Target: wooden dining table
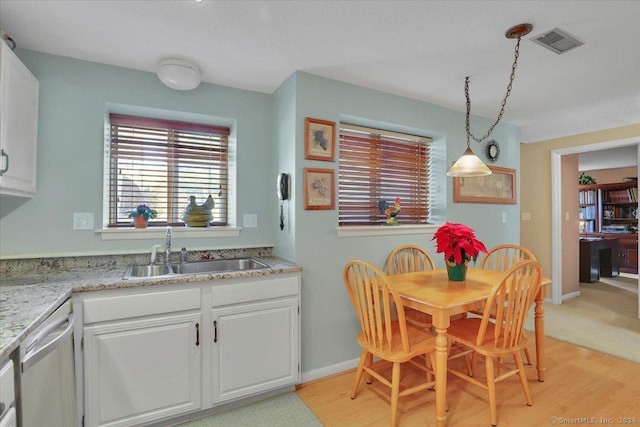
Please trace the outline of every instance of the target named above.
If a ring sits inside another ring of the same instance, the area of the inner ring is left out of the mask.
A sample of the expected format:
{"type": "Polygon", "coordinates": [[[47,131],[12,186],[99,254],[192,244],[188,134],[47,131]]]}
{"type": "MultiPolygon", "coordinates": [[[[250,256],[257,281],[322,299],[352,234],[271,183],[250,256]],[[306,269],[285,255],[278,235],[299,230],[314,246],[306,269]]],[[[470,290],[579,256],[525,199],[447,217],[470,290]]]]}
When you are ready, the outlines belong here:
{"type": "MultiPolygon", "coordinates": [[[[446,268],[425,272],[407,273],[387,276],[390,285],[397,289],[405,306],[431,315],[436,335],[435,356],[436,360],[435,373],[436,384],[435,389],[436,399],[436,426],[445,426],[446,416],[447,352],[447,332],[451,316],[482,308],[492,288],[500,279],[504,273],[476,268],[468,268],[465,281],[449,281],[446,268]]],[[[536,352],[536,365],[538,380],[544,382],[544,310],[545,286],[551,283],[551,279],[543,278],[541,287],[535,299],[534,319],[536,352]]]]}

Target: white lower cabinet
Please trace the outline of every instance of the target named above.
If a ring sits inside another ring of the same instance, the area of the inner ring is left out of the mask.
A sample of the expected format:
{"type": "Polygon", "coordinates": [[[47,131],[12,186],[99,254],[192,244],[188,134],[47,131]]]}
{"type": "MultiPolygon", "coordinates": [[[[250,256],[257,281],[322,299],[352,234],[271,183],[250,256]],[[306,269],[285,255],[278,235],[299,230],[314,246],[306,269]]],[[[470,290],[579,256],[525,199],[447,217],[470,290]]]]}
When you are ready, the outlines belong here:
{"type": "Polygon", "coordinates": [[[83,307],[84,425],[88,427],[99,426],[141,426],[230,403],[289,386],[293,387],[299,380],[300,358],[300,273],[167,285],[77,294],[83,307]]]}
{"type": "Polygon", "coordinates": [[[136,426],[198,410],[201,406],[201,354],[200,337],[201,317],[199,288],[185,291],[170,291],[137,295],[128,294],[85,301],[84,352],[84,392],[85,426],[136,426]],[[123,316],[131,316],[137,312],[141,315],[137,317],[117,318],[123,316]],[[92,317],[99,318],[100,322],[91,324],[92,317]]]}
{"type": "Polygon", "coordinates": [[[212,310],[214,337],[212,344],[212,393],[213,403],[221,403],[292,384],[298,382],[298,301],[297,297],[287,297],[269,301],[236,305],[212,310]]]}

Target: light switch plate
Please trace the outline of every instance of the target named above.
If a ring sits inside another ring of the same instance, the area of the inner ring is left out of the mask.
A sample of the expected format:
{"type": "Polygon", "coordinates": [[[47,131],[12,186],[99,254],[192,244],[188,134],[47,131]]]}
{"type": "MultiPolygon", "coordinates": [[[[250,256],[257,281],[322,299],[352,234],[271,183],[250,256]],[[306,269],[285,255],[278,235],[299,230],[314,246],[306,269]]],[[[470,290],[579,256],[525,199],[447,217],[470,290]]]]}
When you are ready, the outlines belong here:
{"type": "Polygon", "coordinates": [[[73,213],[73,230],[90,230],[94,228],[94,214],[90,212],[91,213],[73,213]]]}
{"type": "Polygon", "coordinates": [[[257,214],[244,214],[243,217],[243,227],[246,228],[256,228],[257,226],[257,214]]]}

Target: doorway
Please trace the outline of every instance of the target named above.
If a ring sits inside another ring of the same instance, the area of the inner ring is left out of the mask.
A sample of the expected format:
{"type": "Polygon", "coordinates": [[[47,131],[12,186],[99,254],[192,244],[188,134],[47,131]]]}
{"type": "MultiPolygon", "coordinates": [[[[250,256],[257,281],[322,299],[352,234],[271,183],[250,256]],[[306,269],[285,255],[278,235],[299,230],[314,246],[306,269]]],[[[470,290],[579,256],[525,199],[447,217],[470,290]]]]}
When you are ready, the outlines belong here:
{"type": "MultiPolygon", "coordinates": [[[[562,270],[563,266],[562,259],[562,212],[561,203],[562,199],[561,164],[561,157],[564,155],[575,154],[605,150],[609,150],[614,148],[632,146],[636,146],[636,166],[638,174],[640,175],[640,164],[638,160],[640,157],[640,140],[638,137],[630,138],[587,145],[554,150],[551,153],[551,160],[552,206],[552,288],[551,302],[555,304],[562,304],[562,270]]],[[[640,291],[638,294],[638,306],[640,314],[640,291]]]]}

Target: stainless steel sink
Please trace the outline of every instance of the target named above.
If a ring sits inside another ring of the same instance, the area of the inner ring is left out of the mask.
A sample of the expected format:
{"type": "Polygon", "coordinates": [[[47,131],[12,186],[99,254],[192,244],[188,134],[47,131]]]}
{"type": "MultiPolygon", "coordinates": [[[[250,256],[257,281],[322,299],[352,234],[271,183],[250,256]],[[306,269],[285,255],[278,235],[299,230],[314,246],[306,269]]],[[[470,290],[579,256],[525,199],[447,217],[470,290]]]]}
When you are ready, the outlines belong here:
{"type": "Polygon", "coordinates": [[[126,268],[124,275],[125,278],[133,278],[156,277],[168,275],[174,273],[170,269],[166,264],[148,264],[146,265],[131,265],[126,268]]]}
{"type": "Polygon", "coordinates": [[[222,259],[192,262],[176,264],[172,264],[172,268],[176,274],[214,273],[221,272],[243,271],[265,269],[269,268],[267,265],[252,258],[240,258],[236,259],[222,259]]]}
{"type": "Polygon", "coordinates": [[[172,264],[170,268],[165,264],[129,265],[125,271],[124,276],[125,279],[138,278],[149,278],[166,276],[174,274],[188,274],[207,273],[228,272],[267,269],[269,266],[252,258],[239,258],[237,259],[222,259],[172,264]]]}

